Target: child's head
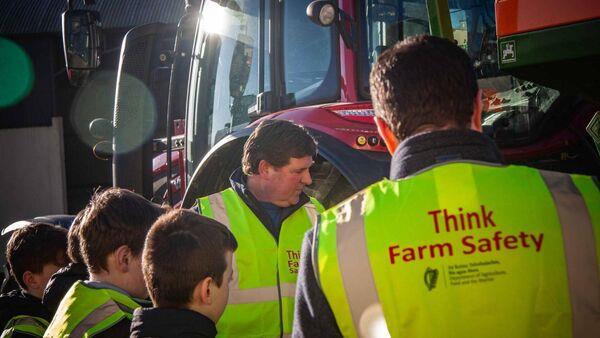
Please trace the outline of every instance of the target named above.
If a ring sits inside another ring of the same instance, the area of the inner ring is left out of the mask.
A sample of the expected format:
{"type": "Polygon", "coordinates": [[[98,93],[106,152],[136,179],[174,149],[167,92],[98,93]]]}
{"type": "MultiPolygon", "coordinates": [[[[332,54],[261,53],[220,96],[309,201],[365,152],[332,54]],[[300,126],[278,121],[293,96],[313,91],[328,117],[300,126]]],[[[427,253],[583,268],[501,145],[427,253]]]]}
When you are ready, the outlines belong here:
{"type": "Polygon", "coordinates": [[[7,245],[7,251],[6,253],[11,272],[21,288],[25,291],[33,296],[41,299],[45,288],[51,276],[59,269],[68,264],[68,259],[66,255],[67,241],[67,230],[61,227],[45,223],[33,223],[25,227],[15,231],[12,235],[7,245]]]}
{"type": "Polygon", "coordinates": [[[68,232],[67,249],[67,254],[70,259],[72,263],[82,263],[84,262],[83,258],[81,254],[80,245],[80,238],[79,233],[80,225],[82,220],[85,215],[86,209],[83,209],[77,214],[70,227],[68,232]]]}
{"type": "Polygon", "coordinates": [[[187,210],[173,210],[160,217],[152,227],[146,240],[143,255],[143,269],[145,281],[154,305],[158,307],[170,307],[191,309],[201,313],[216,322],[222,314],[227,303],[229,291],[228,285],[232,275],[232,255],[237,247],[237,242],[231,232],[222,224],[214,220],[187,210]]]}
{"type": "Polygon", "coordinates": [[[81,253],[92,279],[111,283],[127,291],[131,296],[142,298],[147,296],[141,269],[141,253],[146,235],[151,225],[163,211],[161,207],[128,190],[117,188],[111,188],[93,195],[79,226],[79,236],[81,253]]]}

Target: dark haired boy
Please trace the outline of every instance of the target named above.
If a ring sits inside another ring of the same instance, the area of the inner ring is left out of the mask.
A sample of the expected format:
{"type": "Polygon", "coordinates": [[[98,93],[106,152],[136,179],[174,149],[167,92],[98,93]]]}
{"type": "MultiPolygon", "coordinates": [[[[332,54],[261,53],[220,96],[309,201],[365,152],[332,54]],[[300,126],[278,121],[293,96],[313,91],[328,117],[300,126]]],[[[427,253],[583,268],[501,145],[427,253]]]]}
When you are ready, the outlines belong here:
{"type": "Polygon", "coordinates": [[[216,221],[187,210],[173,210],[159,218],[150,230],[144,247],[142,264],[145,281],[155,308],[135,310],[131,330],[131,337],[137,338],[146,337],[214,337],[217,332],[215,326],[225,308],[229,295],[229,283],[232,278],[232,255],[237,247],[237,242],[229,230],[224,226],[216,221]]]}
{"type": "Polygon", "coordinates": [[[317,151],[316,142],[305,128],[289,121],[281,120],[266,120],[259,124],[244,144],[242,166],[230,176],[231,187],[218,193],[197,199],[201,214],[213,218],[228,227],[238,240],[239,248],[234,258],[234,279],[232,283],[230,301],[218,326],[219,333],[225,336],[248,337],[290,335],[292,328],[295,289],[303,234],[315,224],[319,213],[322,209],[318,201],[307,196],[302,189],[313,182],[309,171],[317,151]]]}
{"type": "Polygon", "coordinates": [[[41,300],[46,284],[50,278],[58,269],[67,264],[68,260],[65,253],[67,244],[67,231],[61,227],[44,223],[33,223],[14,232],[7,245],[7,259],[11,273],[19,285],[20,290],[14,290],[0,297],[0,329],[2,329],[2,337],[42,337],[51,317],[47,309],[42,305],[41,300]]]}
{"type": "Polygon", "coordinates": [[[43,294],[42,302],[53,316],[56,311],[61,300],[74,283],[81,280],[86,280],[90,277],[83,260],[80,249],[79,231],[81,222],[85,214],[86,209],[82,209],[77,215],[73,221],[68,231],[67,250],[67,254],[70,259],[71,263],[57,271],[50,279],[43,294]]]}
{"type": "Polygon", "coordinates": [[[141,196],[125,189],[111,188],[94,195],[81,222],[79,231],[80,249],[85,263],[90,274],[89,280],[76,282],[62,300],[46,332],[44,337],[68,337],[72,338],[89,336],[100,337],[128,337],[133,310],[140,306],[141,300],[147,296],[141,269],[141,253],[145,237],[151,225],[163,211],[160,207],[148,201],[141,196]]]}

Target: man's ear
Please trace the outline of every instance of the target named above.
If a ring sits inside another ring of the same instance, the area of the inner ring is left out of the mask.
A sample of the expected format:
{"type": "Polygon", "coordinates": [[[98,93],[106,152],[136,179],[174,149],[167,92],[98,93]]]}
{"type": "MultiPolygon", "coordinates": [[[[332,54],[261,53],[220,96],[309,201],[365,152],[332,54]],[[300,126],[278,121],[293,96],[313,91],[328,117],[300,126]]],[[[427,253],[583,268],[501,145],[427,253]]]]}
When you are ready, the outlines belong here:
{"type": "Polygon", "coordinates": [[[483,104],[482,95],[482,91],[483,90],[479,89],[474,99],[473,104],[473,109],[471,119],[471,124],[470,128],[475,131],[482,132],[482,114],[483,104]]]}
{"type": "Polygon", "coordinates": [[[195,287],[193,291],[192,298],[195,303],[201,305],[211,305],[213,301],[211,291],[211,287],[213,287],[215,282],[211,277],[207,277],[198,283],[195,287]]]}
{"type": "Polygon", "coordinates": [[[261,160],[258,165],[258,174],[263,177],[269,174],[269,173],[273,168],[273,166],[265,160],[261,160]]]}
{"type": "Polygon", "coordinates": [[[130,268],[130,264],[133,258],[132,250],[126,245],[122,245],[114,251],[115,266],[119,272],[124,273],[128,272],[130,268]]]}
{"type": "Polygon", "coordinates": [[[393,155],[393,154],[400,143],[395,135],[384,120],[376,116],[375,115],[374,120],[378,130],[379,134],[384,141],[390,154],[393,155]]]}
{"type": "Polygon", "coordinates": [[[36,289],[38,286],[39,281],[36,275],[30,271],[25,271],[23,274],[22,278],[23,282],[28,290],[32,289],[36,289]]]}

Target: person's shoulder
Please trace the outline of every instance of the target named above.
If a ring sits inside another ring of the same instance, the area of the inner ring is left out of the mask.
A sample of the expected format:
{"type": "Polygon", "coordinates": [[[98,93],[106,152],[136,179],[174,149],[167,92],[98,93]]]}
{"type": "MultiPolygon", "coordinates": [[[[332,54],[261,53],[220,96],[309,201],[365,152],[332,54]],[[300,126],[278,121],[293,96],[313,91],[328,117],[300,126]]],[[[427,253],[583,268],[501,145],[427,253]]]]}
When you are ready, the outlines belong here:
{"type": "Polygon", "coordinates": [[[94,335],[95,338],[126,338],[130,337],[131,320],[127,317],[123,317],[116,323],[105,330],[95,334],[94,335]]]}
{"type": "Polygon", "coordinates": [[[577,183],[585,184],[589,185],[597,190],[600,190],[600,180],[599,176],[594,175],[574,174],[568,174],[576,184],[577,183]]]}
{"type": "Polygon", "coordinates": [[[394,184],[394,181],[391,181],[385,178],[358,191],[337,204],[324,211],[324,213],[337,213],[341,210],[350,206],[356,205],[358,203],[362,203],[367,196],[372,193],[386,190],[388,186],[394,184]]]}
{"type": "Polygon", "coordinates": [[[16,298],[24,298],[23,294],[21,290],[12,290],[12,291],[0,295],[0,304],[7,302],[13,301],[16,298]]]}
{"type": "Polygon", "coordinates": [[[223,195],[224,194],[235,193],[236,191],[234,188],[230,187],[223,189],[218,191],[211,194],[206,195],[199,198],[200,199],[208,198],[210,197],[223,195]]]}
{"type": "Polygon", "coordinates": [[[62,299],[69,290],[76,282],[88,279],[89,275],[86,266],[81,263],[71,263],[66,267],[62,268],[53,274],[46,287],[43,296],[42,303],[49,307],[52,310],[56,308],[62,299]]]}
{"type": "Polygon", "coordinates": [[[33,305],[37,305],[37,301],[33,300],[31,296],[28,297],[23,291],[19,289],[20,290],[13,290],[7,293],[0,295],[0,308],[11,307],[15,308],[18,307],[28,307],[33,305]]]}
{"type": "MultiPolygon", "coordinates": [[[[600,193],[600,179],[596,176],[574,173],[567,173],[530,168],[530,170],[534,170],[541,176],[548,186],[555,186],[562,182],[562,186],[568,186],[572,183],[581,193],[594,194],[594,195],[600,193]]],[[[512,166],[516,168],[521,166],[512,166]]]]}
{"type": "Polygon", "coordinates": [[[32,296],[28,296],[22,290],[14,290],[6,294],[0,295],[0,326],[4,327],[9,320],[14,317],[20,315],[25,315],[39,317],[48,320],[50,315],[45,307],[42,303],[32,296]]]}
{"type": "Polygon", "coordinates": [[[308,208],[314,209],[314,211],[318,213],[322,213],[325,209],[321,202],[315,198],[310,196],[309,195],[308,200],[304,201],[303,207],[308,208]]]}

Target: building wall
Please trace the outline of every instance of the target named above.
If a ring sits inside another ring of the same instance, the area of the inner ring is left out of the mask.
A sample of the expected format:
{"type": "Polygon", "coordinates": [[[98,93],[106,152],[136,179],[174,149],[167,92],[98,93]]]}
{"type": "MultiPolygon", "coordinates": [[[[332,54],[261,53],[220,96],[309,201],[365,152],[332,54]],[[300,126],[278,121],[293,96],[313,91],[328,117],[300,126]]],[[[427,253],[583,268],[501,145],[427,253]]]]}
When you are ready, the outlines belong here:
{"type": "Polygon", "coordinates": [[[62,117],[53,117],[51,126],[13,129],[0,129],[0,159],[2,159],[2,166],[0,177],[0,224],[2,228],[15,221],[45,215],[66,213],[67,209],[66,200],[66,185],[64,161],[63,126],[62,117]]]}

